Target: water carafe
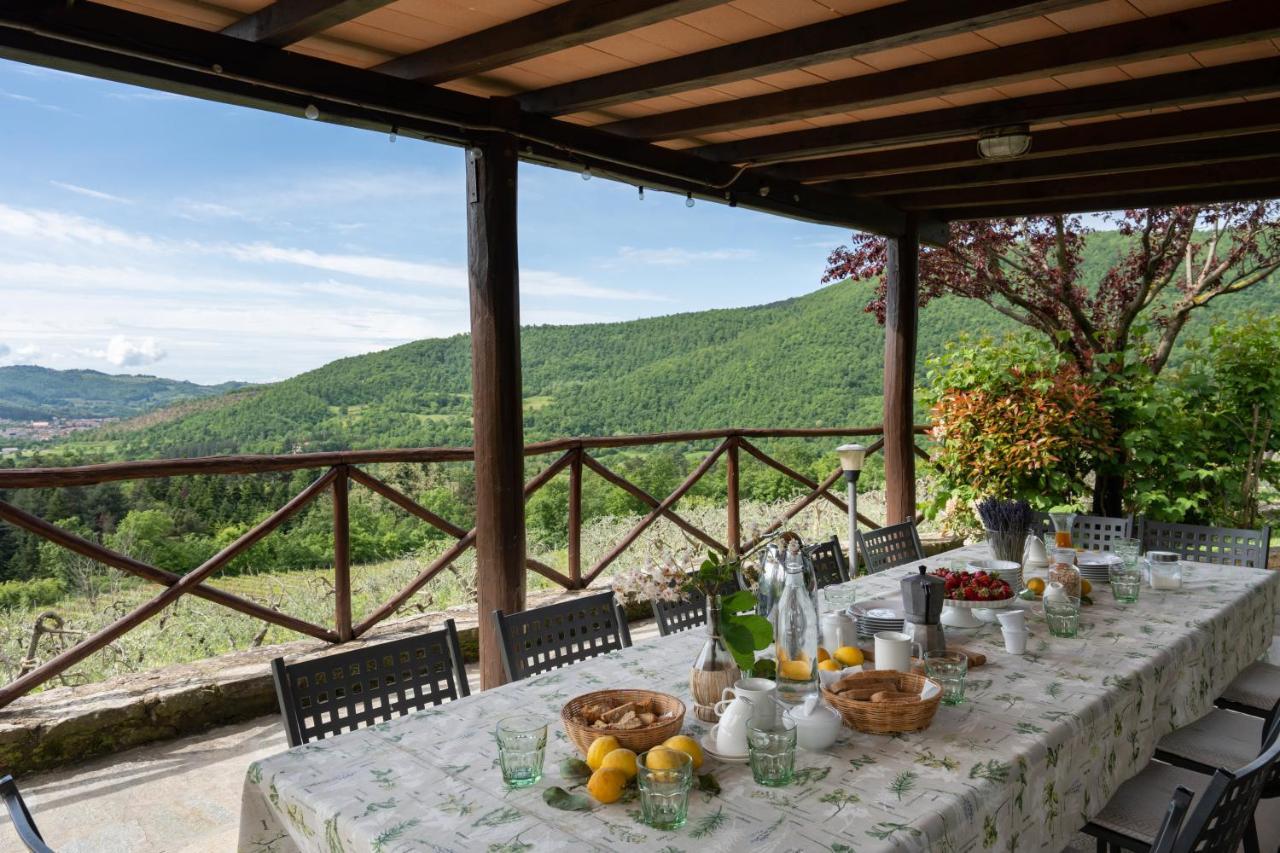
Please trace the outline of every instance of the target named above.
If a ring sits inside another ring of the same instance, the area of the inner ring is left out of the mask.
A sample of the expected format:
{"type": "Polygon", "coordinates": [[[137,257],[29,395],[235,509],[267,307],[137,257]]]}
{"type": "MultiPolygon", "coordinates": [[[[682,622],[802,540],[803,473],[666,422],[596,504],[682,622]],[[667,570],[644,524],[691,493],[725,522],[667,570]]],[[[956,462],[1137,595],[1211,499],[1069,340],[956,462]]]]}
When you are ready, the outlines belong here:
{"type": "Polygon", "coordinates": [[[816,669],[818,649],[819,620],[815,605],[807,585],[803,559],[798,547],[788,550],[784,563],[785,577],[782,593],[775,610],[775,649],[777,669],[777,690],[779,700],[788,704],[797,704],[816,690],[816,669]]]}

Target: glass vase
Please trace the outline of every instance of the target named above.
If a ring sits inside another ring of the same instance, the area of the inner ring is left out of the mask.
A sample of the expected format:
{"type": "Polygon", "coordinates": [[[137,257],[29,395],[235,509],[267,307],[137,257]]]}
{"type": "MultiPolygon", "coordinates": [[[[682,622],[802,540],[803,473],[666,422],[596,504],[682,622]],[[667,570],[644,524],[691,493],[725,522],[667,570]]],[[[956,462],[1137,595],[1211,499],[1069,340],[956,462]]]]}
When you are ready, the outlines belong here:
{"type": "Polygon", "coordinates": [[[1009,530],[999,531],[987,529],[986,532],[988,543],[994,559],[1013,562],[1021,564],[1023,560],[1027,537],[1027,531],[1013,531],[1009,530]]]}
{"type": "Polygon", "coordinates": [[[1055,541],[1053,545],[1057,548],[1073,548],[1073,527],[1077,514],[1073,512],[1049,512],[1054,527],[1055,541]]]}
{"type": "Polygon", "coordinates": [[[724,689],[733,686],[741,676],[741,672],[734,658],[725,645],[719,631],[721,612],[721,597],[717,594],[706,596],[706,638],[690,672],[690,689],[694,702],[694,711],[699,720],[711,723],[718,722],[719,715],[715,713],[714,706],[722,697],[724,689]]]}

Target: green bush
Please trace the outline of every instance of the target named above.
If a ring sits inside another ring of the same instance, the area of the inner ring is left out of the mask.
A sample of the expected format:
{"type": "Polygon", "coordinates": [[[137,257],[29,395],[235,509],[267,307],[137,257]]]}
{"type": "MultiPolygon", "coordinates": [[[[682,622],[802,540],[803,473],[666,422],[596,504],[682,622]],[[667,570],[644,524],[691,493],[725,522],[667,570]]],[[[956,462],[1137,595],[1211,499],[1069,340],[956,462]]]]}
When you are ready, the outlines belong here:
{"type": "Polygon", "coordinates": [[[66,583],[60,578],[42,578],[33,580],[0,582],[0,610],[23,610],[52,605],[60,601],[67,593],[66,583]]]}

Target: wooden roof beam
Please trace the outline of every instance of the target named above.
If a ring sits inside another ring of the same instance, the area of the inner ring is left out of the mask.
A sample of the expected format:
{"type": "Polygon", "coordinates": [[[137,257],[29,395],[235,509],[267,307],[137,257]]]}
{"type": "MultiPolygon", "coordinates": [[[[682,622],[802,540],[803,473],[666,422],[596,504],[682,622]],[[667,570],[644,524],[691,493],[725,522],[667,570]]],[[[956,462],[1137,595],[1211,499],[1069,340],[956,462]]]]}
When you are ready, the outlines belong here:
{"type": "Polygon", "coordinates": [[[636,138],[670,139],[805,118],[959,92],[981,86],[997,86],[1013,82],[1220,47],[1280,36],[1280,20],[1274,0],[1229,0],[1224,3],[1103,27],[856,77],[605,124],[600,129],[636,138]]]}
{"type": "Polygon", "coordinates": [[[1132,148],[1109,152],[1103,156],[1091,151],[1060,157],[1035,160],[986,161],[980,166],[968,166],[839,182],[826,185],[835,190],[859,196],[884,197],[892,203],[896,194],[1034,182],[1045,180],[1148,171],[1177,166],[1185,167],[1258,158],[1280,153],[1280,133],[1272,132],[1222,139],[1214,139],[1132,148]]]}
{"type": "Polygon", "coordinates": [[[758,137],[693,149],[712,160],[737,163],[774,163],[877,147],[902,145],[976,134],[981,128],[1019,123],[1035,123],[1091,117],[1130,110],[1175,106],[1280,91],[1280,59],[1268,58],[1150,77],[944,109],[758,137]]]}
{"type": "Polygon", "coordinates": [[[718,5],[728,0],[566,0],[541,11],[407,55],[396,58],[376,67],[380,72],[422,82],[437,83],[477,74],[718,5]]]}
{"type": "Polygon", "coordinates": [[[261,44],[277,47],[284,47],[320,33],[332,27],[389,4],[394,0],[277,0],[262,9],[239,20],[223,29],[223,34],[261,44]]]}
{"type": "Polygon", "coordinates": [[[561,114],[646,98],[837,60],[868,52],[901,46],[1086,4],[1089,0],[917,0],[886,6],[724,46],[536,90],[517,96],[523,108],[536,113],[561,114]]]}
{"type": "Polygon", "coordinates": [[[1280,179],[1263,179],[1252,183],[1218,185],[1192,189],[1166,189],[1152,188],[1108,195],[1004,203],[933,211],[937,215],[949,221],[1005,218],[1110,211],[1140,208],[1252,201],[1266,199],[1280,198],[1280,179]]]}
{"type": "Polygon", "coordinates": [[[1093,196],[1111,196],[1127,192],[1197,190],[1280,180],[1280,154],[1274,151],[1265,156],[1243,161],[1186,167],[1181,166],[1133,173],[1047,180],[1023,184],[970,187],[948,190],[904,194],[894,197],[897,204],[908,210],[954,210],[969,206],[978,207],[1039,201],[1072,199],[1093,196]]]}
{"type": "MultiPolygon", "coordinates": [[[[1280,101],[1263,100],[1177,111],[1034,132],[1031,150],[1018,161],[1025,162],[1087,152],[1122,150],[1129,147],[1192,141],[1203,139],[1223,139],[1242,134],[1280,130],[1280,101]]],[[[992,164],[978,155],[975,138],[802,161],[773,167],[773,171],[783,177],[805,182],[818,182],[865,178],[971,166],[986,166],[992,164]]]]}

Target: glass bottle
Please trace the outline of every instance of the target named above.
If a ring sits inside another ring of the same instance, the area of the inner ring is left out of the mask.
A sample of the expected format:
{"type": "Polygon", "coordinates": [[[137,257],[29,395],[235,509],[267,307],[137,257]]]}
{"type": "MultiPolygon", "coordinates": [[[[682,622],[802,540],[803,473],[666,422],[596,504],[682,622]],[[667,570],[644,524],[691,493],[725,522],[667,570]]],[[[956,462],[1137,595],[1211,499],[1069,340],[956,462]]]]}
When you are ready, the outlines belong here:
{"type": "Polygon", "coordinates": [[[781,561],[780,550],[776,544],[769,544],[763,553],[757,588],[757,614],[766,618],[776,625],[774,612],[782,592],[785,574],[781,561]]]}
{"type": "Polygon", "coordinates": [[[720,595],[708,595],[706,601],[706,639],[690,671],[690,687],[694,703],[695,716],[706,722],[717,722],[718,718],[713,707],[721,698],[725,688],[733,686],[741,676],[741,672],[734,658],[725,645],[719,631],[722,604],[720,595]]]}
{"type": "Polygon", "coordinates": [[[785,578],[782,594],[776,608],[775,633],[775,650],[777,665],[777,690],[779,700],[789,704],[797,704],[816,690],[816,669],[818,649],[819,623],[817,611],[806,581],[806,574],[802,555],[797,551],[788,554],[785,561],[785,578]]]}
{"type": "Polygon", "coordinates": [[[1055,548],[1073,548],[1072,532],[1077,513],[1071,512],[1049,512],[1050,517],[1054,526],[1055,538],[1055,548]]]}

